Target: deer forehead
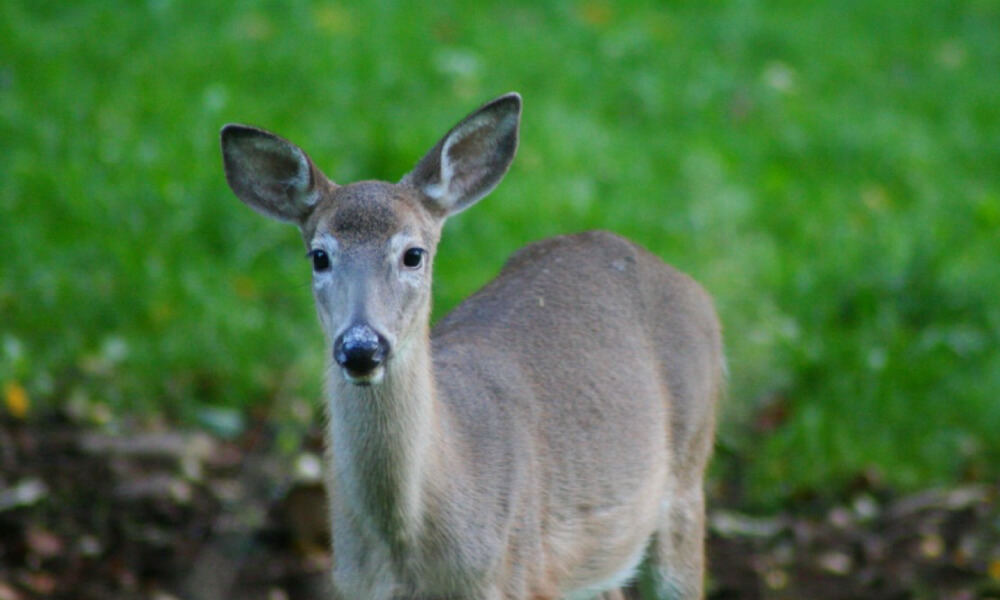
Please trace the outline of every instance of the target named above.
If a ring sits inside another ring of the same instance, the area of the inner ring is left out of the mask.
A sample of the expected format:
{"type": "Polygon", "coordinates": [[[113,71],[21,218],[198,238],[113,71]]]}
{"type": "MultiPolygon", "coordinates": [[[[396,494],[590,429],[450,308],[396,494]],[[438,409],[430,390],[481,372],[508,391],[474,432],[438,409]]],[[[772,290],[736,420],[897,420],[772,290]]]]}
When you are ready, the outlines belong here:
{"type": "Polygon", "coordinates": [[[336,187],[320,199],[306,229],[307,241],[328,237],[334,238],[342,249],[360,246],[397,246],[400,239],[411,239],[429,243],[436,237],[432,218],[421,205],[417,190],[407,186],[376,181],[368,181],[336,187]]]}

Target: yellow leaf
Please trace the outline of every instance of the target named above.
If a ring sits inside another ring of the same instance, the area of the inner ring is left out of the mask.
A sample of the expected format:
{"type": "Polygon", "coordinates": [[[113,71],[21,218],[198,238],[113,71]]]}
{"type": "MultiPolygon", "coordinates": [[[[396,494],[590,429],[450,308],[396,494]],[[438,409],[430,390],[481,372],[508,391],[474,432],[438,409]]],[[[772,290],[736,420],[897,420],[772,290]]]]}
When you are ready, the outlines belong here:
{"type": "Polygon", "coordinates": [[[329,34],[342,34],[349,33],[353,31],[355,21],[350,11],[343,7],[332,5],[327,5],[313,11],[315,25],[321,30],[329,34]]]}
{"type": "Polygon", "coordinates": [[[151,305],[148,309],[149,316],[155,325],[160,326],[164,325],[170,321],[174,316],[175,311],[172,305],[166,302],[161,301],[151,305]]]}
{"type": "Polygon", "coordinates": [[[577,7],[578,14],[583,21],[592,26],[607,26],[612,19],[614,14],[611,4],[600,0],[588,0],[581,5],[577,7]]]}
{"type": "Polygon", "coordinates": [[[991,579],[995,581],[1000,581],[1000,558],[994,558],[991,562],[988,569],[988,573],[991,579]]]}
{"type": "Polygon", "coordinates": [[[4,400],[8,411],[14,418],[23,419],[26,415],[30,405],[28,395],[22,386],[15,382],[9,382],[4,385],[4,400]]]}
{"type": "Polygon", "coordinates": [[[234,278],[232,284],[237,294],[241,299],[250,300],[256,299],[259,295],[259,291],[254,279],[245,275],[241,275],[234,278]]]}

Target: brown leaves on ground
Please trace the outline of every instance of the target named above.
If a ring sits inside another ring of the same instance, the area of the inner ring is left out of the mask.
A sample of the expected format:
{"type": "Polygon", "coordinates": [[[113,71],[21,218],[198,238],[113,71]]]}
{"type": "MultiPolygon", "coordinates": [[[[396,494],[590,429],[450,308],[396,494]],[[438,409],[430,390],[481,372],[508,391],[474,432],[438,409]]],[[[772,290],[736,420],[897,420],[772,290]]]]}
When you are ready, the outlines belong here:
{"type": "Polygon", "coordinates": [[[774,599],[811,598],[836,599],[943,599],[966,600],[1000,598],[1000,580],[992,570],[1000,558],[1000,489],[994,486],[970,485],[952,489],[937,489],[902,497],[864,491],[844,504],[759,518],[719,509],[712,515],[710,528],[716,598],[774,599]]]}
{"type": "MultiPolygon", "coordinates": [[[[274,452],[267,424],[260,424],[236,441],[224,441],[199,433],[162,430],[115,435],[81,429],[67,422],[0,421],[0,600],[55,599],[265,599],[310,600],[328,597],[326,582],[330,559],[326,551],[322,489],[316,481],[316,453],[307,451],[296,459],[274,452]]],[[[726,506],[726,499],[714,498],[709,528],[710,596],[713,600],[856,599],[1000,599],[1000,490],[995,486],[971,485],[898,497],[885,491],[865,490],[841,504],[803,507],[766,516],[752,516],[726,506]]]]}

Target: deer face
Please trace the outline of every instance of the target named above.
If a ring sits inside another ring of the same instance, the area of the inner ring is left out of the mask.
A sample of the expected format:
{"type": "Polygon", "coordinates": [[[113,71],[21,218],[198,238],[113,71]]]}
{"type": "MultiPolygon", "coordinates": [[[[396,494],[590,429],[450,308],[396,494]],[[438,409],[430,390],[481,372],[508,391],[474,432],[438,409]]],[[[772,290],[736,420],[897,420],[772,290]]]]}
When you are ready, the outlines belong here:
{"type": "Polygon", "coordinates": [[[300,226],[313,267],[313,289],[321,321],[332,346],[332,357],[350,384],[369,385],[380,383],[394,355],[406,350],[414,336],[427,334],[429,316],[431,264],[444,220],[481,199],[498,184],[515,156],[522,100],[517,94],[508,94],[484,105],[450,130],[398,184],[369,181],[339,186],[330,181],[298,146],[269,132],[242,125],[228,125],[222,129],[222,148],[227,182],[239,198],[250,207],[270,217],[300,226]]]}
{"type": "Polygon", "coordinates": [[[380,382],[396,349],[407,348],[414,336],[424,336],[430,308],[432,259],[438,240],[441,221],[432,217],[422,205],[420,192],[409,186],[375,182],[363,182],[336,188],[318,203],[303,230],[313,270],[313,291],[320,320],[331,344],[332,357],[348,381],[362,386],[380,382]]]}

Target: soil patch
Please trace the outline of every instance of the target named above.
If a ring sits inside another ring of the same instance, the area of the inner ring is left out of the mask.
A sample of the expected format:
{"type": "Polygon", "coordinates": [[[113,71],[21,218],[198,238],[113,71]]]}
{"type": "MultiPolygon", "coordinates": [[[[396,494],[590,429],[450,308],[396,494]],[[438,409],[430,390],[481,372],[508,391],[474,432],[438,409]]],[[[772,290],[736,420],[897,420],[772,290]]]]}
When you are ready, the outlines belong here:
{"type": "MultiPolygon", "coordinates": [[[[0,600],[39,598],[87,600],[200,600],[205,599],[316,600],[329,597],[326,587],[327,555],[322,487],[317,483],[319,445],[313,438],[293,457],[276,453],[268,425],[262,422],[235,440],[225,440],[202,433],[161,429],[115,435],[58,420],[41,422],[0,421],[0,600]]],[[[840,503],[810,505],[763,516],[746,514],[725,498],[711,498],[708,553],[711,573],[708,597],[715,600],[837,599],[1000,599],[1000,488],[978,484],[901,496],[869,489],[854,493],[840,503]]]]}

